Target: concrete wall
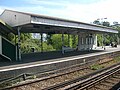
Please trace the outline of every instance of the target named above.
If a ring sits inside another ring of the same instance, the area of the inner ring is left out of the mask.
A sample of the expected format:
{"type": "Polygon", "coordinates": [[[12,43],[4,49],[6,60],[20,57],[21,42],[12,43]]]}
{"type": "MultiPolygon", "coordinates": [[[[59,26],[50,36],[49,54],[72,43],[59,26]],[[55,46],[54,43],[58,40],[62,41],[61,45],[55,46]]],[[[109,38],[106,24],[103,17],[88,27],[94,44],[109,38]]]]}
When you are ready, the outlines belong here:
{"type": "Polygon", "coordinates": [[[97,38],[96,34],[90,34],[84,33],[80,33],[78,36],[78,50],[82,51],[83,50],[88,50],[95,49],[97,46],[97,38]]]}
{"type": "Polygon", "coordinates": [[[13,27],[14,26],[22,25],[25,24],[30,23],[30,20],[31,16],[29,15],[24,14],[12,11],[6,10],[1,14],[0,19],[1,19],[8,24],[13,27]]]}

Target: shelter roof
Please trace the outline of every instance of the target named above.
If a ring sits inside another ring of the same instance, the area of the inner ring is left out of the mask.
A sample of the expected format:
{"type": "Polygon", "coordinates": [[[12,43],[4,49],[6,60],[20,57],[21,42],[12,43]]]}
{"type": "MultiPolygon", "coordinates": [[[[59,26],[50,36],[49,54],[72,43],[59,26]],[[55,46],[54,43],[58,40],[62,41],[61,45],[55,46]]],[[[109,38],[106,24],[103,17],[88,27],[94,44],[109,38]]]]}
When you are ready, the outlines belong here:
{"type": "Polygon", "coordinates": [[[0,18],[6,22],[14,28],[17,29],[17,27],[22,27],[21,30],[21,32],[28,33],[26,32],[31,33],[64,33],[62,32],[67,33],[76,33],[76,34],[81,32],[86,33],[86,32],[95,33],[118,33],[118,31],[112,28],[98,25],[90,24],[77,21],[65,19],[54,17],[47,16],[43,15],[28,13],[16,11],[10,10],[6,10],[1,14],[0,18]]]}

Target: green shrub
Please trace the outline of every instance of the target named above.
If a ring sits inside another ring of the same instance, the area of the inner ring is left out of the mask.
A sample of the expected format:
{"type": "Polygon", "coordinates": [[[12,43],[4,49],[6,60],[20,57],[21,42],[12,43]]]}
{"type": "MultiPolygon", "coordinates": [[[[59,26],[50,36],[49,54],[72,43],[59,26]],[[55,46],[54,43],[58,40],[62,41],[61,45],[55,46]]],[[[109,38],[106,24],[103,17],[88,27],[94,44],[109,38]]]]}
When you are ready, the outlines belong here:
{"type": "Polygon", "coordinates": [[[95,65],[91,65],[90,68],[93,70],[97,70],[100,69],[105,67],[97,64],[93,64],[95,65]]]}

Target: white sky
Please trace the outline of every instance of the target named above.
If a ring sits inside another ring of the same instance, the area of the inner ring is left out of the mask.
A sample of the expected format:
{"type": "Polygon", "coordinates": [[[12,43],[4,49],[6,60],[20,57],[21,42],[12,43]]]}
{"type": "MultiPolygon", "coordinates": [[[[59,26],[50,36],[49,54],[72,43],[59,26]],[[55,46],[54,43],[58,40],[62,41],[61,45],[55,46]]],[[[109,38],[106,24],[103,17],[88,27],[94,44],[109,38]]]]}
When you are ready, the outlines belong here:
{"type": "MultiPolygon", "coordinates": [[[[13,6],[1,4],[0,7],[0,13],[2,13],[4,9],[10,9],[20,11],[29,12],[33,13],[42,14],[44,15],[58,17],[67,19],[76,20],[78,21],[90,23],[99,18],[101,19],[102,18],[107,18],[107,21],[112,22],[116,21],[120,22],[120,10],[119,12],[120,6],[120,0],[97,0],[97,1],[95,0],[90,3],[81,3],[80,0],[74,0],[71,2],[68,1],[70,0],[63,0],[59,1],[53,0],[49,1],[51,0],[23,0],[28,4],[23,6],[15,5],[17,6],[13,5],[13,6]],[[76,2],[73,2],[74,1],[76,2]]],[[[16,1],[17,3],[17,0],[16,1]]]]}

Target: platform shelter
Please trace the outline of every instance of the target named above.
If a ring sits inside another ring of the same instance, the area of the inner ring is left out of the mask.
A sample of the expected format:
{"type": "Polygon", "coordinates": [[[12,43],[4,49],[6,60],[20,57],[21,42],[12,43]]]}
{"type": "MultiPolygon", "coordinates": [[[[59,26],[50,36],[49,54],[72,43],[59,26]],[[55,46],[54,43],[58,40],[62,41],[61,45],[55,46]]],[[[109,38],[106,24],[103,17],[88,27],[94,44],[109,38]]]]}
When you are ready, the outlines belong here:
{"type": "MultiPolygon", "coordinates": [[[[118,31],[112,28],[96,25],[85,23],[77,21],[70,20],[64,19],[53,17],[41,15],[28,13],[24,12],[15,11],[11,10],[6,10],[1,14],[0,19],[1,19],[7,23],[11,26],[12,26],[16,35],[18,35],[18,52],[20,53],[16,53],[18,56],[19,57],[18,60],[21,60],[20,40],[20,33],[40,33],[41,35],[41,41],[42,43],[42,34],[45,33],[58,34],[62,34],[61,41],[62,39],[62,54],[63,54],[67,51],[73,51],[75,50],[69,47],[70,46],[66,47],[64,45],[64,34],[68,34],[68,44],[69,42],[69,35],[78,35],[78,41],[77,50],[81,51],[88,50],[92,50],[92,49],[97,47],[97,38],[96,34],[114,33],[118,33],[118,31]]],[[[41,49],[43,47],[41,43],[41,49]]],[[[104,35],[103,36],[104,38],[104,35]]]]}

